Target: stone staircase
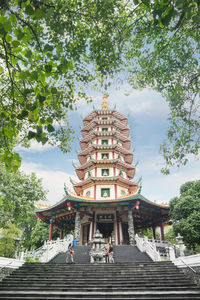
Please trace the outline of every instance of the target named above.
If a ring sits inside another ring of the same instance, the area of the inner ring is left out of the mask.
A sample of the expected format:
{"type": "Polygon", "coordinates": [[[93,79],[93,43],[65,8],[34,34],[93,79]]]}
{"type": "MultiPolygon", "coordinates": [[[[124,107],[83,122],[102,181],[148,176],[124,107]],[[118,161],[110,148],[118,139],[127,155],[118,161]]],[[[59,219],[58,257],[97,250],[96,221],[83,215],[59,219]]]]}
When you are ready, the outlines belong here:
{"type": "Polygon", "coordinates": [[[45,263],[27,263],[15,271],[8,277],[4,279],[0,285],[0,299],[8,300],[15,299],[27,299],[31,300],[38,299],[51,299],[58,300],[62,299],[73,300],[100,300],[104,299],[111,300],[142,299],[144,300],[163,299],[167,300],[172,299],[178,300],[191,299],[200,299],[200,289],[179,270],[175,265],[170,262],[131,262],[127,263],[101,264],[67,264],[45,263]]]}
{"type": "Polygon", "coordinates": [[[77,263],[82,264],[86,264],[90,262],[90,258],[89,253],[92,247],[93,246],[75,246],[74,249],[75,252],[74,257],[74,262],[77,263]]]}
{"type": "Polygon", "coordinates": [[[127,245],[123,245],[121,246],[113,246],[114,260],[116,263],[123,262],[141,262],[139,261],[146,262],[150,262],[152,261],[150,257],[145,253],[143,253],[135,246],[127,245]]]}
{"type": "MultiPolygon", "coordinates": [[[[92,246],[76,246],[72,248],[75,252],[74,257],[74,262],[80,264],[86,264],[90,262],[89,251],[90,253],[91,247],[92,246]]],[[[61,263],[59,264],[65,263],[66,259],[66,253],[60,253],[49,262],[54,263],[61,263]]]]}

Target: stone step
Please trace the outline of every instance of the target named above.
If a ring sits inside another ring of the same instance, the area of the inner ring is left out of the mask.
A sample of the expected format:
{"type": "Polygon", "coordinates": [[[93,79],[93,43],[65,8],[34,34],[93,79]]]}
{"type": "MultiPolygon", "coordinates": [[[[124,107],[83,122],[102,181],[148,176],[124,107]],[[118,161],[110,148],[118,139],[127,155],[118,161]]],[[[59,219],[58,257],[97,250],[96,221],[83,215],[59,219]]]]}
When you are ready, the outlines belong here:
{"type": "MultiPolygon", "coordinates": [[[[153,265],[164,265],[162,266],[171,265],[175,265],[170,261],[165,261],[151,262],[153,261],[148,262],[142,261],[144,262],[130,262],[129,264],[121,262],[118,263],[114,263],[114,265],[123,266],[127,266],[131,265],[133,266],[142,265],[140,264],[148,266],[153,265]]],[[[50,262],[45,263],[39,262],[36,263],[26,263],[21,266],[21,268],[28,267],[41,266],[45,265],[48,266],[59,266],[64,265],[61,263],[55,263],[54,265],[50,262]]],[[[108,266],[113,264],[104,264],[95,263],[91,264],[86,264],[87,267],[99,266],[104,265],[108,266]]],[[[77,262],[76,266],[81,266],[82,268],[82,264],[78,264],[77,262]]]]}
{"type": "Polygon", "coordinates": [[[68,300],[74,299],[72,300],[92,300],[90,299],[99,300],[123,300],[127,299],[136,300],[140,299],[145,300],[156,300],[154,299],[160,300],[164,300],[162,299],[169,300],[186,300],[190,299],[193,300],[200,299],[200,297],[197,295],[191,295],[185,294],[187,295],[175,295],[177,296],[171,295],[166,295],[164,299],[162,295],[160,296],[147,296],[149,295],[144,296],[140,296],[136,295],[136,296],[133,295],[125,297],[123,296],[115,296],[113,297],[112,295],[104,297],[104,296],[100,298],[96,296],[92,298],[90,297],[86,297],[80,296],[82,297],[72,296],[62,296],[62,298],[54,296],[52,297],[44,296],[40,297],[34,296],[33,297],[29,295],[27,299],[27,297],[19,296],[21,297],[15,296],[11,296],[3,295],[2,298],[0,294],[0,299],[9,300],[24,300],[22,299],[36,300],[40,299],[47,300],[51,300],[49,299],[55,300],[59,300],[63,299],[68,300]]]}
{"type": "Polygon", "coordinates": [[[96,295],[96,292],[72,292],[74,293],[69,292],[65,292],[59,293],[61,292],[46,291],[48,292],[42,291],[5,291],[1,291],[0,299],[11,299],[16,299],[17,296],[20,299],[32,299],[29,297],[35,297],[35,299],[83,299],[96,299],[94,300],[101,299],[160,299],[164,300],[171,299],[200,299],[200,294],[196,291],[158,291],[154,291],[153,295],[151,291],[147,291],[129,292],[120,292],[122,293],[114,292],[109,293],[107,292],[98,292],[98,295],[96,295]]]}
{"type": "Polygon", "coordinates": [[[55,275],[60,274],[64,275],[65,274],[70,274],[82,273],[80,274],[88,273],[95,274],[99,273],[114,274],[112,273],[121,274],[127,273],[130,274],[145,274],[151,272],[152,274],[155,273],[166,274],[177,273],[177,272],[176,268],[170,269],[163,269],[165,268],[159,269],[149,269],[151,270],[145,269],[130,269],[132,268],[125,270],[127,269],[109,269],[111,270],[105,269],[95,269],[91,270],[83,269],[75,270],[71,269],[61,270],[55,270],[52,268],[53,269],[49,269],[41,270],[43,269],[31,270],[24,270],[11,273],[14,275],[24,274],[24,275],[32,273],[34,275],[49,273],[55,272],[54,273],[55,275]]]}
{"type": "MultiPolygon", "coordinates": [[[[168,279],[175,278],[173,279],[180,278],[185,278],[185,275],[182,273],[178,273],[164,274],[162,275],[158,273],[154,273],[138,274],[137,273],[133,274],[124,273],[120,274],[114,274],[116,273],[110,274],[101,273],[99,274],[90,274],[83,274],[88,276],[85,276],[85,278],[92,278],[96,280],[99,280],[107,278],[117,278],[121,279],[125,278],[129,278],[132,280],[141,279],[148,278],[146,279],[153,278],[164,278],[168,279]]],[[[74,280],[83,278],[82,274],[74,274],[72,277],[72,274],[65,274],[52,277],[52,275],[50,274],[45,273],[43,274],[38,274],[38,276],[37,276],[30,274],[26,276],[25,278],[33,280],[40,280],[46,278],[52,278],[55,280],[59,280],[63,278],[74,280]]],[[[20,280],[24,278],[24,276],[19,275],[15,276],[11,275],[13,276],[8,277],[11,279],[15,278],[20,280]]]]}
{"type": "Polygon", "coordinates": [[[113,248],[114,258],[115,262],[137,262],[142,261],[147,262],[151,262],[152,260],[146,253],[142,253],[136,246],[126,245],[123,245],[119,246],[113,246],[113,248]]]}
{"type": "Polygon", "coordinates": [[[0,285],[0,299],[8,300],[17,299],[33,299],[45,299],[90,300],[100,300],[104,299],[111,300],[141,299],[145,300],[162,299],[168,300],[172,299],[176,300],[181,299],[200,299],[200,289],[180,271],[177,267],[170,263],[149,263],[145,263],[109,264],[92,265],[84,264],[74,264],[70,265],[53,263],[43,264],[27,264],[15,271],[8,277],[4,279],[0,285]]]}
{"type": "MultiPolygon", "coordinates": [[[[81,276],[73,277],[66,277],[62,276],[60,277],[54,278],[51,276],[46,276],[37,278],[33,277],[29,276],[31,277],[26,277],[25,281],[30,281],[30,282],[34,281],[47,280],[47,281],[52,279],[53,280],[56,282],[60,281],[61,280],[65,280],[69,279],[73,282],[77,280],[81,280],[82,277],[81,276]]],[[[139,276],[135,277],[131,276],[120,276],[116,277],[116,280],[130,280],[134,281],[137,280],[148,281],[150,278],[150,280],[152,279],[148,276],[144,277],[145,276],[139,276]]],[[[100,282],[100,281],[105,279],[106,278],[108,280],[113,278],[115,276],[106,276],[98,277],[90,276],[88,273],[87,279],[93,279],[100,282]]],[[[161,279],[159,275],[153,277],[155,281],[156,280],[158,279],[167,280],[176,280],[177,276],[178,277],[177,275],[173,276],[166,276],[162,278],[161,279]]],[[[20,278],[16,278],[16,281],[21,282],[19,281],[23,281],[23,277],[18,277],[20,278]]],[[[183,275],[178,279],[184,280],[184,275],[183,275]]],[[[5,279],[6,280],[12,280],[15,278],[11,277],[13,278],[5,279]]]]}
{"type": "MultiPolygon", "coordinates": [[[[65,267],[59,268],[51,268],[51,271],[52,270],[61,272],[62,271],[72,270],[77,271],[82,271],[80,270],[89,271],[95,271],[96,273],[97,269],[99,271],[106,271],[108,272],[114,270],[114,271],[123,270],[134,270],[138,271],[143,270],[148,270],[149,272],[149,268],[145,267],[139,267],[141,266],[135,267],[126,267],[128,268],[122,267],[116,267],[114,266],[110,267],[102,266],[94,268],[86,268],[88,267],[81,268],[71,267],[71,264],[70,264],[65,267]]],[[[34,268],[35,269],[28,268],[20,269],[20,272],[27,271],[27,272],[42,271],[40,270],[46,271],[50,270],[50,268],[48,266],[46,269],[45,265],[42,269],[42,267],[34,268]]],[[[176,268],[175,266],[167,267],[157,266],[159,267],[152,267],[151,270],[163,270],[167,271],[176,270],[176,268]]],[[[18,271],[19,270],[14,271],[17,273],[18,271]]]]}
{"type": "MultiPolygon", "coordinates": [[[[191,282],[188,278],[184,277],[180,278],[177,278],[176,281],[172,278],[156,278],[156,283],[154,278],[143,278],[143,280],[136,278],[134,280],[130,278],[115,278],[111,277],[113,278],[102,278],[97,282],[95,279],[91,278],[83,279],[85,278],[78,278],[76,279],[76,283],[84,284],[87,281],[88,284],[100,284],[107,283],[120,284],[118,283],[124,284],[128,283],[135,284],[152,283],[158,284],[167,282],[168,284],[172,282],[173,283],[181,284],[182,283],[187,283],[191,282]]],[[[29,282],[28,283],[31,281],[26,278],[21,278],[16,280],[8,277],[9,278],[4,279],[3,283],[1,281],[0,286],[2,286],[2,284],[10,284],[16,283],[18,286],[19,282],[22,284],[29,282]]],[[[60,283],[61,279],[45,278],[42,281],[42,283],[46,283],[48,284],[55,283],[56,285],[60,283]]],[[[69,283],[74,282],[69,278],[63,278],[61,283],[69,283]]],[[[32,283],[38,284],[41,282],[41,278],[36,280],[31,280],[32,283]]]]}

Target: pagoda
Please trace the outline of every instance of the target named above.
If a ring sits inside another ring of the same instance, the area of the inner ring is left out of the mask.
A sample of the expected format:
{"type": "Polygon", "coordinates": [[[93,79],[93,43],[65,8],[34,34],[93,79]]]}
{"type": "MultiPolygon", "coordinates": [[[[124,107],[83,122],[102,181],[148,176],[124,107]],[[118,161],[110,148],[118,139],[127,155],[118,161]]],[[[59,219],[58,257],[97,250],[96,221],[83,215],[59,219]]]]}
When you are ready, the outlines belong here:
{"type": "Polygon", "coordinates": [[[36,216],[49,224],[49,240],[52,240],[52,233],[54,228],[59,228],[60,232],[60,239],[64,234],[73,230],[78,244],[83,245],[90,243],[97,229],[101,232],[106,243],[111,242],[116,245],[125,244],[134,244],[134,239],[135,233],[142,229],[149,228],[153,229],[154,238],[156,239],[156,227],[160,227],[162,241],[164,238],[164,223],[168,221],[169,217],[169,207],[165,205],[160,205],[150,201],[140,194],[141,190],[141,180],[134,180],[136,164],[132,164],[133,158],[133,151],[130,149],[131,145],[131,141],[129,134],[128,118],[115,109],[110,109],[105,95],[100,109],[95,109],[87,116],[83,120],[83,126],[81,130],[82,136],[80,143],[81,150],[78,154],[80,165],[74,165],[79,182],[71,180],[74,190],[74,194],[65,186],[65,196],[61,201],[50,207],[36,210],[36,216]]]}

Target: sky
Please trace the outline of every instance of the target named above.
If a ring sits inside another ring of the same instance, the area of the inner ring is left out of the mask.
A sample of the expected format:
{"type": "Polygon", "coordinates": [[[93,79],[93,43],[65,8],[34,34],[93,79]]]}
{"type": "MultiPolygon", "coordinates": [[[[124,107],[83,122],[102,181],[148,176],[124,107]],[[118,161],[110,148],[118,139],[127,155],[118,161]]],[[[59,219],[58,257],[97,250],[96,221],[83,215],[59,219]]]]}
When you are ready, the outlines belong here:
{"type": "MultiPolygon", "coordinates": [[[[168,105],[161,95],[149,89],[139,90],[132,90],[128,85],[124,85],[119,89],[112,87],[109,92],[108,102],[111,109],[116,105],[116,110],[128,117],[128,123],[130,126],[130,135],[132,139],[132,149],[134,149],[134,155],[133,162],[138,162],[136,169],[136,173],[134,180],[142,176],[142,189],[141,194],[151,201],[158,203],[166,203],[174,197],[179,195],[179,186],[187,181],[199,179],[200,161],[192,158],[188,164],[180,168],[174,167],[171,171],[170,175],[163,175],[160,171],[164,165],[164,161],[162,157],[159,153],[159,147],[166,135],[168,124],[168,116],[169,110],[168,105]]],[[[79,181],[76,175],[72,162],[79,164],[76,152],[80,147],[78,139],[81,135],[80,127],[83,125],[82,118],[86,116],[93,110],[93,106],[99,109],[101,106],[103,95],[97,92],[91,92],[88,95],[92,97],[93,101],[91,104],[87,104],[83,101],[77,104],[77,111],[70,112],[68,116],[70,124],[76,132],[74,142],[71,143],[72,151],[64,155],[58,148],[47,145],[42,146],[35,141],[31,143],[31,148],[27,149],[17,148],[23,159],[21,170],[28,174],[32,172],[36,173],[37,177],[42,179],[44,188],[48,191],[47,198],[49,204],[54,204],[59,201],[64,195],[64,182],[71,191],[74,191],[69,178],[79,181]]]]}

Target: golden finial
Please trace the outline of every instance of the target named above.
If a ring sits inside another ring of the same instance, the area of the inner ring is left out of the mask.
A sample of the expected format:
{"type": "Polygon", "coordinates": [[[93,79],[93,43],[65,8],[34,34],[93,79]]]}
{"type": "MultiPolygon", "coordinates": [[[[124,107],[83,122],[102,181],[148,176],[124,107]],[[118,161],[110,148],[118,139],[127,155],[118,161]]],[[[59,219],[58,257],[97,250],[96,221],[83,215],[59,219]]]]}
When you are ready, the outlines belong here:
{"type": "Polygon", "coordinates": [[[102,105],[102,109],[107,110],[109,105],[108,104],[107,96],[104,94],[103,99],[102,105]]]}

